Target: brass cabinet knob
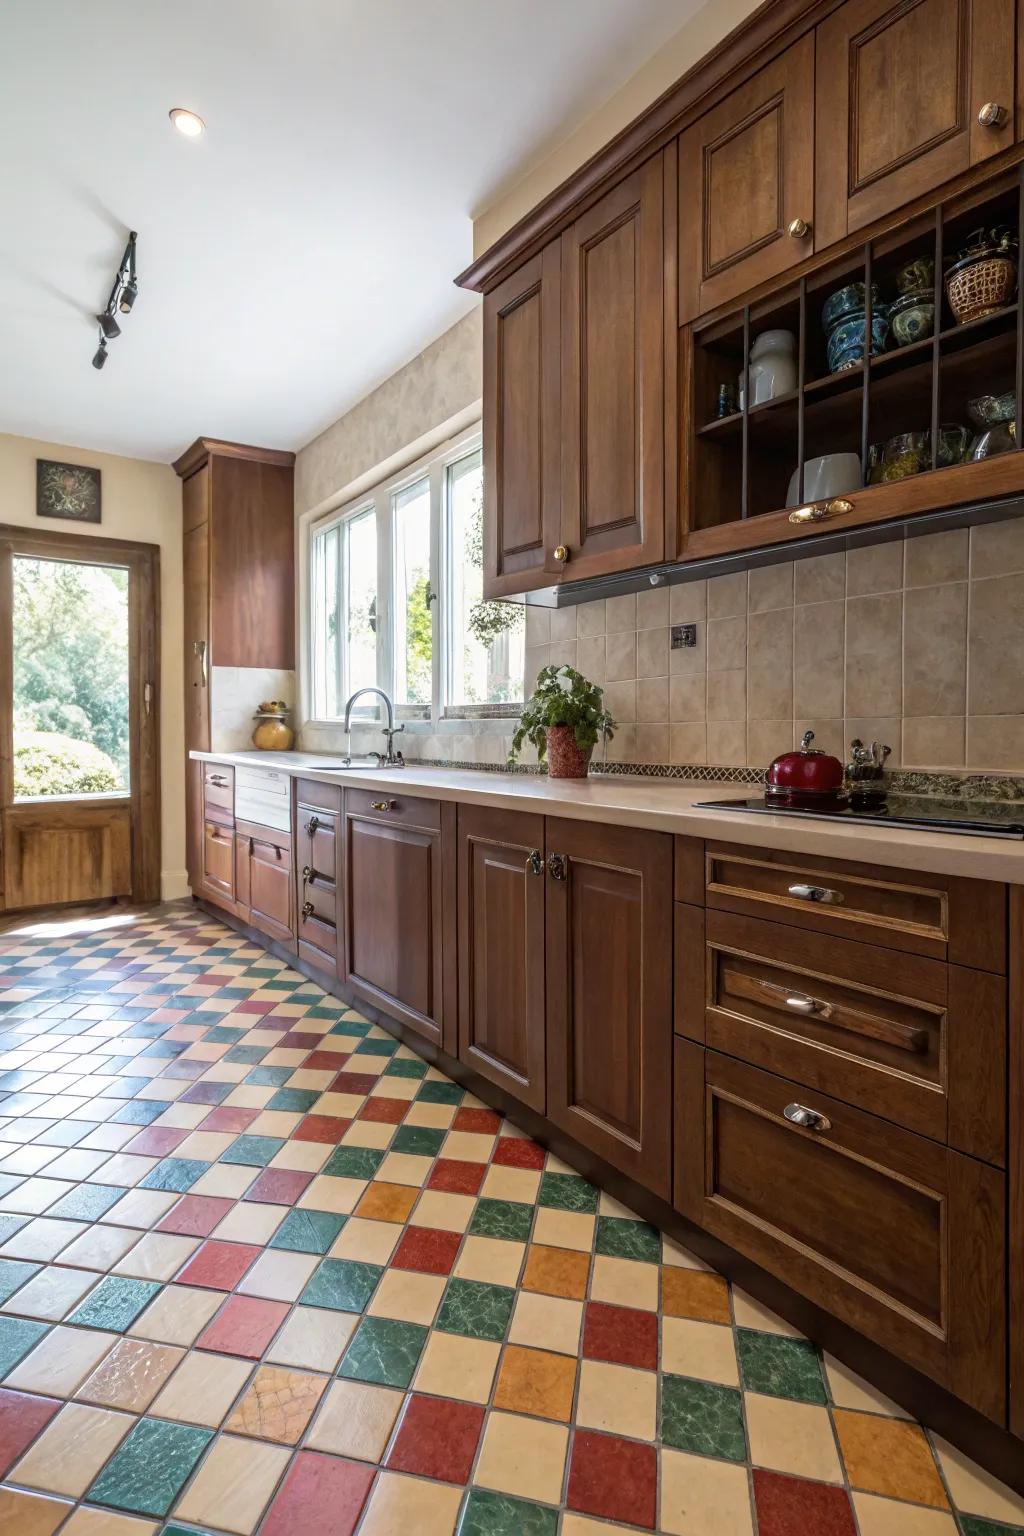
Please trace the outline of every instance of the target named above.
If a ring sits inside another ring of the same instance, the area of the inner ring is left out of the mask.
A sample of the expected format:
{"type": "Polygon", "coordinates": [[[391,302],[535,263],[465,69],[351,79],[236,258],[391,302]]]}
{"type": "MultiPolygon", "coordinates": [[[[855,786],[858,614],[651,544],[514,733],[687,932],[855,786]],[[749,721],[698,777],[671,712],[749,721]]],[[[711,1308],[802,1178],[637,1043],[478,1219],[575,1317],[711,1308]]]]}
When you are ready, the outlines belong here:
{"type": "Polygon", "coordinates": [[[305,824],[305,830],[308,836],[312,837],[320,826],[320,821],[318,817],[313,814],[305,824]]]}
{"type": "Polygon", "coordinates": [[[390,811],[396,809],[396,802],[393,800],[371,800],[370,805],[371,809],[378,811],[390,811]]]}
{"type": "Polygon", "coordinates": [[[314,914],[315,908],[312,902],[307,901],[302,904],[301,913],[304,918],[307,918],[314,914]]]}
{"type": "Polygon", "coordinates": [[[978,122],[982,127],[997,129],[1003,127],[1009,120],[1009,110],[996,102],[990,102],[983,105],[978,112],[978,122]]]}
{"type": "Polygon", "coordinates": [[[804,239],[810,232],[811,225],[804,218],[797,217],[792,220],[788,226],[788,231],[789,236],[795,239],[804,239]]]}
{"type": "Polygon", "coordinates": [[[553,550],[553,557],[556,562],[561,563],[567,562],[569,558],[569,553],[568,549],[565,545],[560,544],[553,550]]]}

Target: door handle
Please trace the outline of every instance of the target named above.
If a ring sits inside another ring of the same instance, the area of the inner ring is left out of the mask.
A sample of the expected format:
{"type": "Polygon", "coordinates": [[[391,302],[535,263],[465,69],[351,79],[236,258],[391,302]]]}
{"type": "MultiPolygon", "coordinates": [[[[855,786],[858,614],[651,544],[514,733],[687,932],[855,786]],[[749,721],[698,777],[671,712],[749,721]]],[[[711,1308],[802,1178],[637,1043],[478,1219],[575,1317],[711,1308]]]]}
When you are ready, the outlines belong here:
{"type": "Polygon", "coordinates": [[[198,656],[200,661],[201,686],[205,688],[208,684],[208,649],[206,640],[198,640],[193,643],[194,654],[198,656]]]}
{"type": "Polygon", "coordinates": [[[547,864],[550,875],[556,880],[564,882],[567,878],[567,869],[568,861],[566,856],[558,853],[551,853],[548,858],[547,864]]]}
{"type": "Polygon", "coordinates": [[[820,1017],[826,1020],[831,1019],[833,1011],[831,1004],[804,994],[794,993],[786,996],[785,1001],[786,1005],[790,1010],[803,1015],[820,1017]]]}
{"type": "Polygon", "coordinates": [[[844,896],[839,892],[833,889],[811,884],[798,883],[788,886],[788,895],[807,902],[826,905],[833,904],[839,905],[844,903],[844,896]]]}
{"type": "Polygon", "coordinates": [[[376,811],[390,811],[396,809],[396,802],[393,800],[371,800],[370,804],[370,808],[376,811]]]}
{"type": "Polygon", "coordinates": [[[831,1127],[831,1122],[824,1114],[806,1106],[793,1102],[785,1106],[783,1113],[785,1118],[790,1122],[800,1127],[813,1131],[828,1131],[831,1127]]]}
{"type": "Polygon", "coordinates": [[[543,859],[540,849],[533,849],[529,855],[527,861],[527,868],[530,874],[536,876],[540,876],[543,872],[543,859]]]}
{"type": "Polygon", "coordinates": [[[148,681],[144,684],[143,693],[145,714],[148,716],[152,713],[153,691],[153,684],[148,681]]]}

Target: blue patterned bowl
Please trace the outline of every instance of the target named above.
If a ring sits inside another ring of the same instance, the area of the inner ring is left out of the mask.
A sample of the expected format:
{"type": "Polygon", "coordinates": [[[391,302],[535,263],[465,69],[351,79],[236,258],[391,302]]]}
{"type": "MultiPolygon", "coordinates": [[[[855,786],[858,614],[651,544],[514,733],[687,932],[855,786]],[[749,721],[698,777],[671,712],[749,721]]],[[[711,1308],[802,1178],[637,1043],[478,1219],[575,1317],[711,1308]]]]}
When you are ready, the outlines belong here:
{"type": "MultiPolygon", "coordinates": [[[[829,335],[827,347],[827,362],[830,373],[841,372],[863,363],[865,351],[866,318],[864,312],[860,311],[845,318],[834,327],[829,335]]],[[[889,329],[889,317],[888,306],[880,304],[873,309],[871,331],[871,356],[884,352],[889,329]]]]}
{"type": "MultiPolygon", "coordinates": [[[[831,294],[823,306],[821,318],[822,327],[827,334],[841,320],[864,310],[866,289],[864,282],[853,282],[831,294]]],[[[872,301],[873,309],[878,307],[879,295],[877,285],[872,284],[872,301]]]]}

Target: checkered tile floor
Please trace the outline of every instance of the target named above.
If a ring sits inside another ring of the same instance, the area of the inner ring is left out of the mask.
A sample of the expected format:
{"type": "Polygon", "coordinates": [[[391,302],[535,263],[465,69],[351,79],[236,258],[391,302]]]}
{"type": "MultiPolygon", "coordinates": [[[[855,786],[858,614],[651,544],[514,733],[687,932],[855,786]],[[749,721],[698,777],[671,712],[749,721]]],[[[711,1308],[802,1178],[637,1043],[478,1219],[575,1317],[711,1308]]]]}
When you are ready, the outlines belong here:
{"type": "Polygon", "coordinates": [[[707,1536],[1022,1536],[1024,1504],[761,1308],[377,1028],[218,922],[187,910],[71,937],[0,937],[0,1468],[0,1532],[21,1536],[135,1536],[192,1532],[274,1536],[607,1536],[622,1529],[707,1536]]]}

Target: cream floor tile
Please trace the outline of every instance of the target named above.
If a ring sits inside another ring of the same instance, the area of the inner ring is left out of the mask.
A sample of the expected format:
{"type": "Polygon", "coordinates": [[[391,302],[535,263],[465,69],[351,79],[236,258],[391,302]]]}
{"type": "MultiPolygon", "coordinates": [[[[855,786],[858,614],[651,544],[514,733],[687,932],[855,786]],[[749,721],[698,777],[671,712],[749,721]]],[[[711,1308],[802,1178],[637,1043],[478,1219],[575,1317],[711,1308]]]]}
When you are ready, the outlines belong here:
{"type": "Polygon", "coordinates": [[[1017,1525],[1024,1525],[1024,1499],[978,1467],[962,1453],[937,1436],[933,1436],[933,1443],[954,1504],[963,1513],[1017,1525]]]}
{"type": "Polygon", "coordinates": [[[312,1108],[312,1113],[319,1115],[327,1115],[345,1119],[355,1118],[363,1103],[361,1096],[334,1092],[328,1092],[321,1095],[312,1108]]]}
{"type": "Polygon", "coordinates": [[[141,1340],[121,1339],[75,1393],[76,1400],[137,1414],[143,1414],[184,1356],[184,1349],[141,1340]]]}
{"type": "Polygon", "coordinates": [[[599,1255],[595,1258],[591,1283],[591,1295],[593,1299],[613,1304],[657,1312],[659,1297],[659,1271],[657,1265],[599,1255]]]}
{"type": "Polygon", "coordinates": [[[383,1160],[377,1172],[376,1178],[384,1181],[416,1187],[423,1186],[433,1166],[433,1159],[406,1153],[390,1152],[383,1160]]]}
{"type": "Polygon", "coordinates": [[[180,1197],[175,1193],[134,1188],[130,1190],[126,1195],[105,1213],[101,1220],[104,1224],[149,1229],[156,1225],[180,1197]]]}
{"type": "Polygon", "coordinates": [[[798,1338],[802,1336],[798,1331],[749,1295],[736,1287],[732,1287],[734,1317],[737,1326],[778,1334],[787,1337],[798,1338]]]}
{"type": "Polygon", "coordinates": [[[431,1331],[415,1379],[415,1389],[420,1392],[484,1404],[488,1402],[501,1349],[499,1343],[454,1335],[443,1334],[431,1331]]]}
{"type": "Polygon", "coordinates": [[[345,1258],[384,1265],[388,1263],[404,1229],[397,1224],[368,1220],[353,1216],[348,1221],[329,1251],[331,1257],[345,1258]]]}
{"type": "Polygon", "coordinates": [[[367,1097],[384,1097],[411,1102],[419,1091],[420,1083],[418,1079],[403,1079],[388,1075],[379,1077],[367,1097]]]}
{"type": "Polygon", "coordinates": [[[368,1315],[392,1318],[429,1327],[435,1318],[447,1281],[447,1277],[389,1268],[383,1275],[372,1299],[366,1309],[368,1315]]]}
{"type": "Polygon", "coordinates": [[[395,1125],[388,1123],[381,1123],[363,1120],[357,1120],[352,1123],[344,1134],[340,1144],[348,1146],[359,1146],[382,1150],[389,1146],[395,1131],[395,1125]]]}
{"type": "Polygon", "coordinates": [[[587,1517],[566,1513],[563,1518],[560,1530],[562,1536],[622,1536],[623,1529],[629,1529],[618,1525],[613,1526],[605,1522],[587,1517]]]}
{"type": "Polygon", "coordinates": [[[662,1370],[687,1377],[711,1381],[730,1386],[739,1386],[739,1376],[733,1329],[726,1326],[687,1319],[664,1317],[662,1321],[662,1370]]]}
{"type": "Polygon", "coordinates": [[[68,1244],[88,1230],[88,1224],[80,1222],[56,1220],[42,1217],[30,1221],[0,1248],[0,1257],[14,1258],[48,1262],[56,1258],[68,1244]]]}
{"type": "Polygon", "coordinates": [[[13,1533],[13,1536],[51,1536],[72,1508],[70,1503],[41,1495],[8,1488],[0,1488],[0,1531],[13,1533]]]}
{"type": "Polygon", "coordinates": [[[447,1159],[483,1163],[487,1163],[491,1156],[496,1139],[494,1135],[483,1134],[461,1131],[450,1131],[444,1141],[439,1155],[447,1159]]]}
{"type": "MultiPolygon", "coordinates": [[[[286,1144],[273,1156],[269,1167],[316,1173],[322,1168],[334,1150],[332,1146],[309,1142],[294,1141],[286,1144]]],[[[255,1174],[260,1170],[252,1170],[255,1174]]]]}
{"type": "Polygon", "coordinates": [[[57,1326],[51,1330],[5,1379],[5,1387],[57,1397],[69,1397],[119,1339],[117,1334],[105,1331],[57,1326]]]}
{"type": "Polygon", "coordinates": [[[175,1103],[152,1123],[159,1127],[170,1127],[176,1129],[192,1130],[196,1129],[209,1112],[209,1106],[190,1104],[181,1104],[175,1103]]]}
{"type": "Polygon", "coordinates": [[[335,1368],[359,1321],[358,1315],[300,1306],[293,1310],[267,1352],[267,1361],[302,1368],[332,1372],[335,1368]]]}
{"type": "Polygon", "coordinates": [[[131,1336],[184,1347],[191,1346],[224,1301],[223,1293],[185,1286],[166,1285],[127,1330],[131,1336]]]}
{"type": "Polygon", "coordinates": [[[492,1164],[489,1168],[481,1187],[481,1195],[490,1198],[512,1201],[532,1205],[536,1199],[540,1183],[540,1171],[511,1168],[492,1164]]]}
{"type": "Polygon", "coordinates": [[[11,1479],[18,1484],[71,1497],[81,1497],[135,1422],[132,1416],[72,1402],[64,1406],[12,1470],[11,1479]]]}
{"type": "Polygon", "coordinates": [[[576,1354],[579,1347],[583,1310],[582,1302],[547,1296],[539,1293],[521,1292],[516,1299],[509,1336],[511,1342],[567,1354],[576,1354]]]}
{"type": "Polygon", "coordinates": [[[594,1216],[580,1213],[567,1212],[551,1208],[537,1208],[532,1237],[533,1242],[544,1246],[568,1248],[589,1252],[593,1245],[596,1220],[594,1216]]]}
{"type": "Polygon", "coordinates": [[[321,1261],[320,1256],[272,1249],[262,1253],[236,1287],[239,1293],[281,1301],[296,1301],[310,1277],[321,1261]]]}
{"type": "Polygon", "coordinates": [[[422,1103],[412,1103],[406,1114],[403,1123],[407,1125],[444,1129],[449,1127],[455,1115],[455,1106],[449,1105],[422,1103]]]}
{"type": "Polygon", "coordinates": [[[135,1245],[143,1234],[140,1229],[127,1227],[108,1227],[98,1223],[65,1248],[61,1254],[61,1263],[106,1272],[135,1245]]]}
{"type": "Polygon", "coordinates": [[[560,1501],[569,1431],[563,1426],[517,1415],[492,1411],[488,1417],[473,1479],[477,1485],[523,1498],[555,1503],[560,1501]]]}
{"type": "Polygon", "coordinates": [[[102,1277],[98,1271],[48,1266],[41,1270],[4,1303],[2,1311],[26,1317],[55,1321],[61,1321],[74,1306],[102,1277]]]}
{"type": "Polygon", "coordinates": [[[830,1483],[841,1483],[843,1478],[830,1417],[826,1408],[747,1392],[745,1402],[751,1458],[754,1465],[830,1483]]]}
{"type": "Polygon", "coordinates": [[[832,1356],[825,1354],[824,1361],[832,1399],[838,1407],[882,1414],[892,1417],[907,1418],[911,1417],[900,1406],[832,1356]]]}
{"type": "Polygon", "coordinates": [[[465,1233],[477,1205],[474,1197],[432,1190],[426,1190],[419,1198],[410,1217],[410,1225],[430,1228],[436,1230],[465,1233]]]}
{"type": "Polygon", "coordinates": [[[456,1261],[453,1272],[457,1277],[513,1287],[517,1285],[527,1245],[500,1239],[494,1239],[474,1235],[466,1238],[456,1261]]]}
{"type": "Polygon", "coordinates": [[[400,1533],[418,1536],[453,1536],[463,1489],[383,1471],[374,1487],[360,1529],[360,1536],[395,1536],[400,1533]]]}
{"type": "Polygon", "coordinates": [[[154,1522],[94,1507],[82,1506],[76,1510],[62,1530],[62,1536],[152,1536],[159,1528],[154,1522]]]}
{"type": "Polygon", "coordinates": [[[291,1455],[290,1449],[223,1434],[214,1441],[212,1448],[176,1506],[175,1515],[180,1520],[202,1522],[242,1536],[254,1531],[291,1455]]]}
{"type": "Polygon", "coordinates": [[[148,1280],[167,1281],[173,1277],[199,1245],[199,1239],[167,1233],[152,1232],[147,1234],[121,1259],[112,1267],[114,1273],[148,1280]]]}
{"type": "Polygon", "coordinates": [[[255,1202],[239,1202],[222,1220],[214,1230],[213,1236],[220,1240],[262,1245],[267,1244],[287,1214],[285,1207],[255,1202]]]}
{"type": "Polygon", "coordinates": [[[580,1367],[576,1420],[578,1425],[634,1439],[651,1440],[655,1437],[657,1408],[657,1373],[584,1359],[580,1367]]]}
{"type": "Polygon", "coordinates": [[[286,1138],[291,1136],[301,1121],[302,1116],[296,1113],[266,1109],[260,1112],[248,1128],[248,1135],[263,1135],[286,1138]]]}
{"type": "Polygon", "coordinates": [[[309,1184],[297,1203],[300,1208],[319,1210],[346,1215],[352,1212],[367,1187],[366,1180],[319,1175],[309,1184]]]}
{"type": "Polygon", "coordinates": [[[154,1401],[150,1411],[152,1415],[215,1428],[221,1423],[254,1369],[254,1362],[200,1351],[193,1351],[188,1354],[154,1401]]]}
{"type": "Polygon", "coordinates": [[[6,1193],[0,1200],[0,1210],[27,1214],[42,1214],[61,1197],[75,1188],[75,1184],[69,1181],[33,1176],[6,1193]]]}
{"type": "Polygon", "coordinates": [[[200,1129],[192,1132],[175,1150],[175,1157],[198,1159],[212,1163],[216,1162],[236,1138],[235,1133],[204,1131],[200,1129]]]}
{"type": "Polygon", "coordinates": [[[660,1454],[660,1528],[670,1536],[700,1536],[713,1532],[715,1536],[754,1536],[748,1471],[745,1467],[664,1448],[660,1454]]]}
{"type": "Polygon", "coordinates": [[[135,1187],[159,1162],[159,1158],[127,1153],[117,1154],[104,1163],[94,1181],[114,1186],[135,1187]]]}
{"type": "Polygon", "coordinates": [[[402,1392],[349,1380],[337,1380],[329,1387],[306,1441],[308,1447],[336,1455],[377,1463],[382,1458],[404,1399],[402,1392]]]}
{"type": "Polygon", "coordinates": [[[852,1497],[857,1519],[860,1536],[957,1536],[957,1525],[952,1515],[861,1492],[852,1492],[852,1497]]]}

